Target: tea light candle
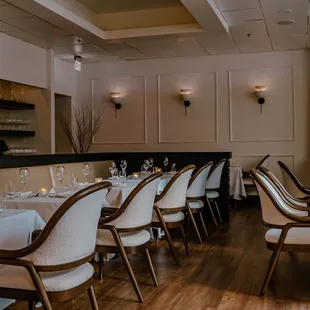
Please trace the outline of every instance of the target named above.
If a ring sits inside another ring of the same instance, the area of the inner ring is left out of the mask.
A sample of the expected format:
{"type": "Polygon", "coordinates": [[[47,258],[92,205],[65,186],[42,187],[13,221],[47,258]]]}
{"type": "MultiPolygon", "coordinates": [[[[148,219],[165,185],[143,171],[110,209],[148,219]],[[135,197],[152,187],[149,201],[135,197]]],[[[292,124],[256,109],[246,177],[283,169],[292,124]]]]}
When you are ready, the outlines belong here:
{"type": "Polygon", "coordinates": [[[134,177],[132,178],[138,179],[139,177],[139,173],[135,172],[134,172],[132,176],[134,177]]]}
{"type": "Polygon", "coordinates": [[[48,193],[48,189],[46,188],[41,188],[39,191],[40,195],[42,196],[46,196],[48,193]]]}
{"type": "Polygon", "coordinates": [[[156,167],[155,171],[158,172],[162,172],[162,168],[160,168],[156,167]]]}
{"type": "Polygon", "coordinates": [[[99,183],[103,181],[103,178],[98,177],[96,178],[95,179],[95,183],[99,183]]]}

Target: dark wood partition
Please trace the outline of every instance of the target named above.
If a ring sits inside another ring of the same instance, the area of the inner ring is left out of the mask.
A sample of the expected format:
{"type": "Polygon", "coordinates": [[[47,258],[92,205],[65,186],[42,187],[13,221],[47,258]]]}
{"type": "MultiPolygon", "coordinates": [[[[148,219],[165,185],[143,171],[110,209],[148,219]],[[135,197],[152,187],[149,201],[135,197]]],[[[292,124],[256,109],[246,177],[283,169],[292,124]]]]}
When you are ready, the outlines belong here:
{"type": "Polygon", "coordinates": [[[223,172],[221,183],[221,187],[219,205],[224,219],[228,219],[229,213],[229,160],[231,157],[231,152],[164,152],[160,153],[154,152],[125,152],[123,153],[100,153],[78,154],[33,155],[19,156],[0,156],[0,168],[46,165],[60,163],[93,161],[106,160],[115,160],[118,166],[121,160],[127,160],[128,164],[127,172],[130,173],[140,171],[143,160],[152,157],[154,160],[154,166],[160,167],[164,168],[163,160],[166,155],[169,159],[169,168],[171,164],[175,162],[177,169],[193,163],[198,168],[200,167],[209,161],[217,162],[223,158],[227,159],[223,172]]]}

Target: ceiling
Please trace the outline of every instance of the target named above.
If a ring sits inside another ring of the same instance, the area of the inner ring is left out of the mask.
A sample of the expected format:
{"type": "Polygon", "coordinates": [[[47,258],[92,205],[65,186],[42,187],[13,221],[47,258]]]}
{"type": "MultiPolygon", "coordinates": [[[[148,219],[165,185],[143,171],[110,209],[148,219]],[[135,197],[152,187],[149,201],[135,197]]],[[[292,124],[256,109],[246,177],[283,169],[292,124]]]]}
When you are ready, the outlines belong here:
{"type": "Polygon", "coordinates": [[[157,1],[151,0],[117,0],[119,1],[111,0],[76,0],[82,4],[90,10],[96,13],[111,13],[142,10],[152,9],[156,9],[169,7],[182,6],[182,3],[178,0],[155,0],[157,1]]]}
{"type": "Polygon", "coordinates": [[[308,37],[309,23],[309,0],[303,0],[152,0],[50,0],[51,7],[45,8],[45,0],[0,0],[0,31],[16,38],[44,48],[54,48],[57,57],[72,62],[74,55],[81,55],[85,63],[102,62],[111,62],[128,60],[197,56],[276,51],[308,48],[310,44],[308,37]],[[103,17],[107,21],[108,15],[113,16],[112,21],[119,27],[113,26],[112,22],[104,27],[100,21],[103,17]],[[182,21],[180,10],[186,10],[191,17],[182,21]],[[121,27],[132,22],[134,16],[137,27],[121,27]],[[279,25],[278,22],[286,22],[290,20],[296,21],[289,25],[279,25]],[[146,25],[141,16],[142,11],[145,19],[151,21],[152,25],[146,25]],[[58,3],[66,3],[65,9],[58,3]]]}

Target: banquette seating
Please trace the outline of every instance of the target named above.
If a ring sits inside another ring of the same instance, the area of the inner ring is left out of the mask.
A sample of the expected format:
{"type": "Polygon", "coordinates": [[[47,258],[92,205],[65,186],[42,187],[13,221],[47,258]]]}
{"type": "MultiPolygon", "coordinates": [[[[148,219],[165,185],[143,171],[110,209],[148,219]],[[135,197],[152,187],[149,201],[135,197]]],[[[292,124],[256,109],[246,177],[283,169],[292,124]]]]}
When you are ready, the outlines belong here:
{"type": "MultiPolygon", "coordinates": [[[[83,162],[77,162],[73,163],[62,163],[53,165],[35,166],[28,167],[29,171],[29,180],[27,183],[27,190],[38,191],[39,188],[45,187],[49,189],[55,186],[60,186],[60,182],[56,176],[56,170],[57,166],[61,165],[65,167],[65,177],[62,183],[66,186],[68,183],[68,178],[72,175],[70,174],[74,172],[80,182],[84,182],[85,178],[82,172],[82,166],[83,162]]],[[[5,182],[9,180],[13,182],[16,188],[16,191],[22,190],[22,184],[19,179],[19,173],[20,168],[8,168],[0,169],[0,188],[5,189],[5,182]]],[[[94,161],[89,163],[91,170],[88,178],[93,181],[95,177],[108,178],[110,174],[108,168],[111,162],[112,161],[94,161]]]]}

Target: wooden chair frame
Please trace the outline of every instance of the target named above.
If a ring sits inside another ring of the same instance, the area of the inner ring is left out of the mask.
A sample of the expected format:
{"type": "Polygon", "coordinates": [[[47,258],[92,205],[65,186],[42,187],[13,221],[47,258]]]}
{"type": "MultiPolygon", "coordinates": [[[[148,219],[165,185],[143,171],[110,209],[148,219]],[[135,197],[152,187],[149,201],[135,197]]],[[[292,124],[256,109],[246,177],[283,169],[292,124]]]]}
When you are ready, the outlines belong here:
{"type": "Polygon", "coordinates": [[[22,300],[28,300],[28,308],[33,310],[36,302],[41,300],[44,310],[52,310],[51,303],[49,302],[61,302],[71,299],[87,290],[92,307],[93,310],[99,310],[92,284],[94,279],[92,278],[78,286],[68,290],[56,292],[47,292],[41,279],[40,272],[51,272],[67,270],[72,268],[76,268],[85,263],[90,262],[94,255],[94,253],[88,256],[78,260],[58,265],[48,266],[44,266],[34,265],[31,261],[27,261],[22,258],[32,253],[40,247],[48,238],[56,225],[64,215],[76,202],[89,195],[102,189],[110,187],[112,183],[106,182],[102,182],[88,187],[78,192],[64,202],[57,210],[41,232],[30,245],[18,250],[0,250],[0,264],[12,266],[18,266],[23,267],[28,271],[36,290],[34,291],[8,288],[4,287],[0,287],[0,296],[3,298],[22,300]]]}
{"type": "MultiPolygon", "coordinates": [[[[202,213],[204,211],[204,207],[200,208],[190,208],[190,206],[189,202],[193,202],[202,201],[204,206],[205,206],[205,196],[201,196],[199,197],[187,197],[186,208],[190,220],[193,226],[198,238],[200,243],[203,244],[203,242],[199,231],[193,214],[199,214],[200,219],[205,235],[208,236],[208,232],[206,226],[202,213]]],[[[207,169],[208,167],[213,165],[213,161],[212,163],[211,161],[206,164],[196,171],[190,180],[188,188],[190,188],[190,187],[203,170],[207,169]]],[[[211,208],[211,213],[214,216],[212,209],[211,208]]]]}
{"type": "MultiPolygon", "coordinates": [[[[298,189],[305,194],[309,196],[310,196],[310,189],[304,186],[299,180],[292,170],[287,167],[288,166],[283,163],[284,162],[278,161],[278,163],[281,169],[283,169],[285,172],[291,179],[298,189]]],[[[306,197],[305,199],[310,199],[310,197],[306,197]]]]}
{"type": "Polygon", "coordinates": [[[281,207],[277,200],[272,193],[263,182],[256,176],[262,173],[252,168],[250,172],[253,178],[258,185],[263,189],[270,199],[277,210],[283,215],[293,222],[282,225],[276,225],[268,223],[264,223],[265,227],[272,228],[281,229],[281,233],[279,238],[277,244],[266,241],[266,247],[273,252],[270,259],[268,269],[260,292],[260,296],[263,296],[265,293],[280,256],[281,252],[285,251],[288,252],[310,252],[310,245],[290,244],[285,244],[285,239],[290,229],[296,227],[310,227],[310,217],[299,217],[294,215],[281,207]]]}
{"type": "MultiPolygon", "coordinates": [[[[215,191],[219,193],[220,187],[217,188],[212,188],[206,189],[206,200],[214,222],[217,228],[218,226],[218,224],[216,218],[212,209],[212,207],[211,203],[213,202],[215,206],[221,223],[223,222],[222,218],[217,202],[219,198],[208,198],[207,196],[207,192],[215,191]]],[[[225,164],[226,160],[224,157],[223,159],[222,159],[214,165],[212,167],[209,173],[209,176],[211,176],[214,170],[220,165],[224,162],[225,164]]]]}
{"type": "Polygon", "coordinates": [[[131,266],[127,256],[127,254],[135,254],[143,250],[145,253],[148,265],[154,284],[154,286],[158,286],[158,283],[154,269],[148,249],[150,242],[139,246],[129,247],[123,245],[120,234],[118,233],[131,232],[135,232],[147,229],[151,227],[151,223],[143,226],[130,228],[117,228],[114,226],[108,224],[110,223],[118,218],[123,214],[137,194],[148,184],[164,174],[160,172],[152,175],[141,182],[130,194],[119,209],[112,208],[108,208],[111,215],[107,217],[100,219],[98,228],[108,230],[112,233],[116,246],[112,246],[96,245],[96,252],[99,252],[99,279],[102,280],[103,276],[103,257],[102,253],[119,253],[121,256],[125,267],[128,273],[140,303],[143,302],[143,297],[131,266]]]}
{"type": "MultiPolygon", "coordinates": [[[[169,234],[169,229],[173,229],[178,228],[180,229],[181,236],[184,244],[187,255],[190,256],[190,249],[186,237],[184,230],[184,220],[176,222],[165,222],[163,215],[178,212],[184,212],[188,210],[186,206],[175,208],[160,208],[154,205],[154,209],[159,220],[159,222],[152,221],[152,227],[162,228],[164,231],[170,248],[175,261],[176,265],[180,265],[179,257],[174,246],[173,245],[170,233],[169,234]]],[[[190,170],[195,169],[195,165],[188,165],[176,173],[171,179],[166,186],[161,194],[156,197],[155,202],[161,200],[167,193],[171,187],[174,183],[181,175],[190,170]]]]}

